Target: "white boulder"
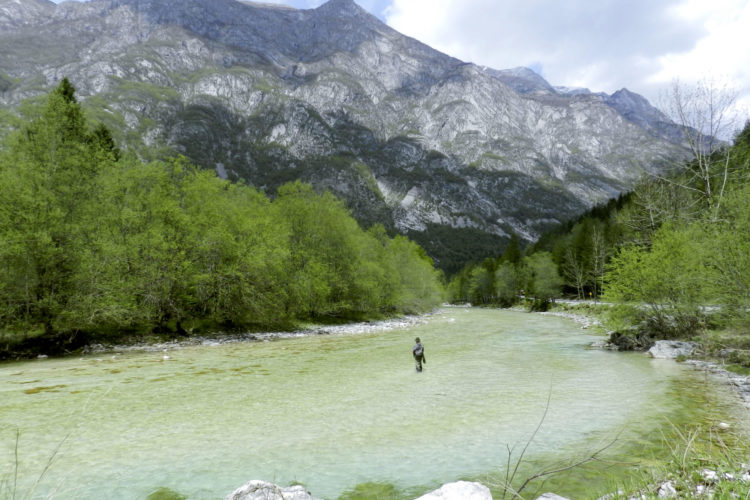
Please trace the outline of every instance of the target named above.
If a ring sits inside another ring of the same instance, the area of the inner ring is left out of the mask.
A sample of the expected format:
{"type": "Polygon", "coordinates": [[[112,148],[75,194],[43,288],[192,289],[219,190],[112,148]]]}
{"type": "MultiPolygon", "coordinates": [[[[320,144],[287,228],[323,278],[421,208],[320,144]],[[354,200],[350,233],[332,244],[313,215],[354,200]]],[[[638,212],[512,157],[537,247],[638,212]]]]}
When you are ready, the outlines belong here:
{"type": "Polygon", "coordinates": [[[476,482],[458,481],[459,482],[449,483],[444,485],[440,488],[424,495],[415,500],[492,500],[492,496],[488,487],[476,482]]]}
{"type": "Polygon", "coordinates": [[[299,485],[283,488],[272,483],[260,480],[251,480],[225,497],[225,500],[320,500],[314,498],[304,487],[299,485]]]}
{"type": "Polygon", "coordinates": [[[535,500],[570,500],[565,497],[563,497],[554,493],[549,492],[537,497],[537,499],[535,500]]]}
{"type": "Polygon", "coordinates": [[[695,348],[693,344],[688,342],[665,340],[659,340],[650,348],[648,352],[653,358],[666,359],[674,359],[680,356],[688,356],[692,354],[695,348]]]}

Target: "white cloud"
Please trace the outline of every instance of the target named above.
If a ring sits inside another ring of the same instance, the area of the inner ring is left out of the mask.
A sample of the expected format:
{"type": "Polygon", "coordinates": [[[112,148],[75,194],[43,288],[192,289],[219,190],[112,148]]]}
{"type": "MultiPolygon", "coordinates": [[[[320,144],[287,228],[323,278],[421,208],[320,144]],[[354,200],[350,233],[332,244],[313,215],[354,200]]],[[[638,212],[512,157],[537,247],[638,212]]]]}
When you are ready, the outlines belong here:
{"type": "Polygon", "coordinates": [[[655,84],[663,84],[676,78],[689,83],[712,79],[720,85],[724,84],[733,89],[740,95],[736,106],[746,118],[750,118],[750,58],[750,37],[747,32],[750,27],[750,3],[745,0],[714,0],[710,3],[697,0],[692,0],[683,5],[679,14],[689,19],[700,19],[708,34],[698,40],[690,52],[664,54],[659,59],[660,71],[649,76],[648,81],[655,84]]]}

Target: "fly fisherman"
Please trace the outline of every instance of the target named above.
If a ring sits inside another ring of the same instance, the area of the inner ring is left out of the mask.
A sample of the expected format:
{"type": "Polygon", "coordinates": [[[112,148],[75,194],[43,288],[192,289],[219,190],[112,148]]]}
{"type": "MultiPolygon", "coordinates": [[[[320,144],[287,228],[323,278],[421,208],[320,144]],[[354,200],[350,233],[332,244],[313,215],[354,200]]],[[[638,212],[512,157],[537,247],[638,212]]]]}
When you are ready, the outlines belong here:
{"type": "Polygon", "coordinates": [[[416,343],[412,349],[413,356],[415,360],[417,372],[421,372],[423,368],[422,365],[426,363],[426,359],[424,353],[424,348],[421,342],[419,336],[415,340],[416,343]]]}

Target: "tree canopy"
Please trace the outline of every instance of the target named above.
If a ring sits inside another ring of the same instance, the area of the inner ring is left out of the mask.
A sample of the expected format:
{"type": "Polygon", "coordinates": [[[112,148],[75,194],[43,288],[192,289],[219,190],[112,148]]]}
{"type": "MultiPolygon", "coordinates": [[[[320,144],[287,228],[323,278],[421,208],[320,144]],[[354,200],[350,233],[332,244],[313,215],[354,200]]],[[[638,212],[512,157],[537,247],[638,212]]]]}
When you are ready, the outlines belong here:
{"type": "Polygon", "coordinates": [[[380,226],[364,232],[339,200],[298,181],[281,187],[273,200],[251,186],[231,183],[180,158],[146,163],[117,149],[110,133],[104,126],[89,127],[70,83],[66,79],[6,137],[0,155],[0,328],[6,331],[41,331],[49,333],[88,331],[165,330],[183,332],[202,326],[272,325],[316,317],[358,318],[429,310],[442,300],[441,276],[418,246],[402,237],[390,238],[380,226]]]}

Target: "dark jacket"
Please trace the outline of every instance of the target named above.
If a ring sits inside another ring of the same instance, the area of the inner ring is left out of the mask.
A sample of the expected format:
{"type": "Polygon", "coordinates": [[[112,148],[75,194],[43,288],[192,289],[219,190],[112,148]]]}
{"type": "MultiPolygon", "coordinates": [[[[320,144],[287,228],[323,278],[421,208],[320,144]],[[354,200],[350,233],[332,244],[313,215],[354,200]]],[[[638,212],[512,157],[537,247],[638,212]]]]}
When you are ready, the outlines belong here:
{"type": "Polygon", "coordinates": [[[422,344],[418,343],[413,347],[412,352],[414,357],[417,358],[424,358],[424,348],[422,344]]]}

